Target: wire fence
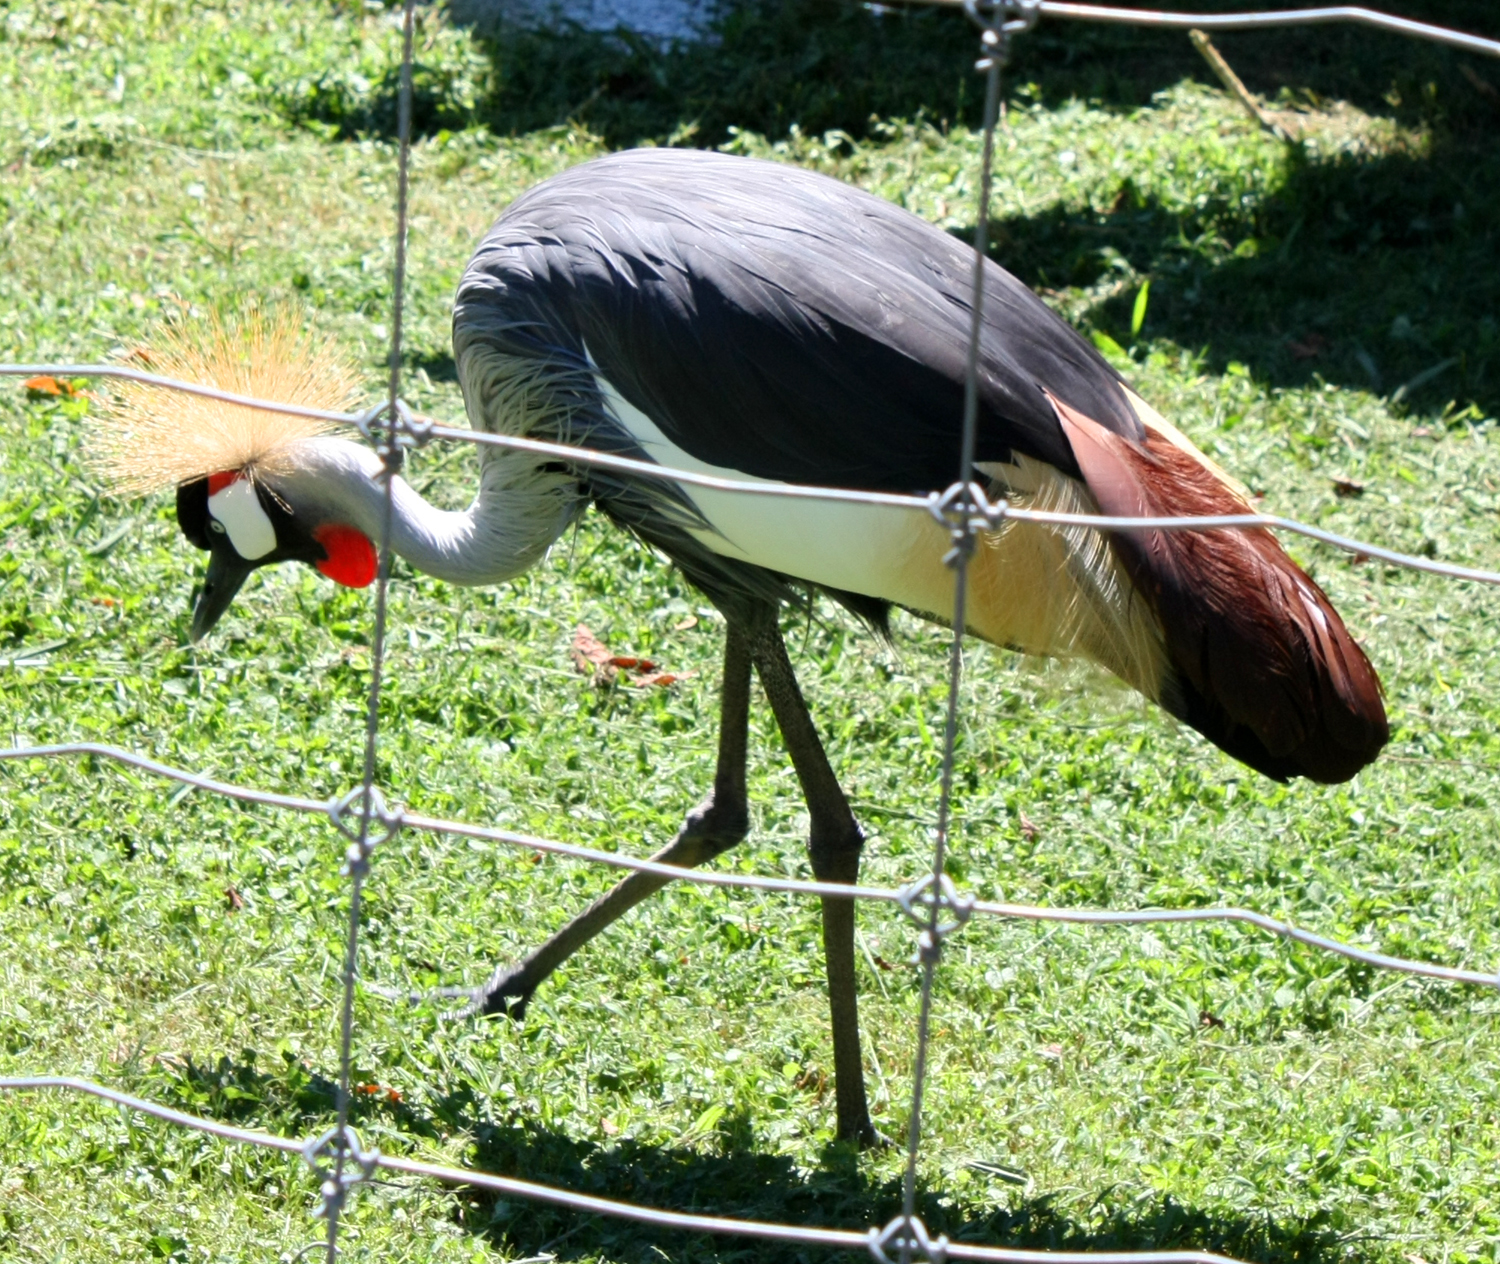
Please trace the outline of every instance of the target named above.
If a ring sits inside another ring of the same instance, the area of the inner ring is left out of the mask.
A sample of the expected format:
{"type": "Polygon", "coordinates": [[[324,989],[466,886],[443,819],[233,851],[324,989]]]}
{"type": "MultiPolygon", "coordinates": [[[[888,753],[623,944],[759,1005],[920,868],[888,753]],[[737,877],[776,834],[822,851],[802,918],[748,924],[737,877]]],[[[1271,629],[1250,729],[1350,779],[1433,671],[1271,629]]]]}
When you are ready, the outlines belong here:
{"type": "Polygon", "coordinates": [[[920,0],[925,3],[960,4],[979,29],[986,90],[971,320],[958,477],[946,491],[921,497],[719,478],[571,446],[453,427],[413,414],[400,398],[415,0],[405,0],[398,110],[396,228],[388,391],[383,403],[362,413],[334,412],[257,399],[111,364],[5,364],[0,376],[108,377],[177,390],[251,408],[301,415],[357,428],[384,458],[387,491],[379,548],[362,778],[356,789],[333,801],[318,800],[228,783],[105,744],[77,743],[0,749],[0,762],[83,756],[102,758],[220,796],[279,810],[322,815],[343,839],[350,894],[340,1008],[340,1072],[335,1125],[320,1136],[294,1140],[197,1117],[77,1077],[0,1077],[0,1090],[64,1090],[93,1096],[184,1129],[300,1157],[318,1174],[327,1261],[337,1261],[343,1209],[352,1190],[382,1170],[668,1229],[867,1252],[878,1264],[953,1259],[1018,1264],[1232,1264],[1226,1257],[1203,1251],[1077,1252],[1014,1249],[932,1237],[914,1210],[933,987],[945,940],[974,915],[1088,925],[1228,922],[1242,924],[1370,966],[1446,982],[1500,989],[1500,973],[1457,968],[1373,952],[1254,911],[1236,908],[1118,910],[1057,908],[976,900],[958,891],[945,871],[960,697],[967,564],[981,532],[1012,523],[1105,531],[1269,529],[1294,533],[1344,550],[1454,580],[1500,585],[1500,573],[1417,557],[1277,516],[1255,514],[1145,519],[1047,512],[989,500],[973,478],[977,411],[977,373],[994,140],[1003,68],[1011,39],[1046,18],[1210,30],[1245,30],[1346,21],[1500,58],[1500,42],[1353,6],[1238,14],[1183,14],[1034,0],[920,0]],[[641,477],[755,496],[851,501],[912,509],[933,515],[951,535],[955,592],[935,844],[929,872],[899,889],[686,869],[500,829],[422,815],[386,803],[376,780],[395,474],[405,448],[435,440],[510,448],[641,477]],[[894,903],[917,924],[921,985],[901,1213],[882,1228],[838,1229],[690,1214],[590,1196],[534,1182],[385,1155],[363,1146],[350,1123],[353,1002],[358,976],[361,898],[376,850],[403,829],[455,835],[703,885],[894,903]]]}
{"type": "MultiPolygon", "coordinates": [[[[926,511],[948,526],[954,498],[962,491],[977,529],[998,530],[1006,521],[1114,532],[1256,529],[1283,531],[1323,543],[1356,556],[1381,560],[1399,567],[1460,580],[1500,586],[1500,572],[1452,564],[1363,541],[1282,516],[1255,513],[1167,517],[1127,517],[1030,509],[1002,500],[991,502],[978,484],[956,485],[925,497],[809,485],[756,482],[705,474],[576,446],[450,426],[408,411],[403,434],[408,442],[453,441],[562,459],[583,467],[604,469],[679,485],[752,496],[853,503],[926,511]]],[[[0,376],[105,377],[177,390],[239,406],[252,407],[351,426],[379,445],[378,427],[386,405],[360,413],[343,413],[261,401],[226,391],[109,364],[32,364],[0,364],[0,376]]]]}

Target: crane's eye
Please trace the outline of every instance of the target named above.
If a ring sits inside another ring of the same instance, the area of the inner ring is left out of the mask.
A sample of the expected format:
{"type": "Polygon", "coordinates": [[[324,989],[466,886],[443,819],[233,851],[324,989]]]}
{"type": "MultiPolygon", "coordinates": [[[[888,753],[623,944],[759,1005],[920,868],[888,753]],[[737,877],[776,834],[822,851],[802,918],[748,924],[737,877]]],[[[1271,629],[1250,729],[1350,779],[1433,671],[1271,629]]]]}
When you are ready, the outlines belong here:
{"type": "Polygon", "coordinates": [[[226,535],[233,549],[244,562],[257,562],[275,552],[278,544],[275,528],[252,481],[248,477],[231,476],[218,491],[213,489],[218,476],[211,476],[208,482],[207,514],[210,530],[216,529],[226,535]]]}
{"type": "Polygon", "coordinates": [[[209,522],[209,529],[216,534],[222,535],[226,533],[226,529],[224,525],[216,519],[210,517],[209,522]]]}

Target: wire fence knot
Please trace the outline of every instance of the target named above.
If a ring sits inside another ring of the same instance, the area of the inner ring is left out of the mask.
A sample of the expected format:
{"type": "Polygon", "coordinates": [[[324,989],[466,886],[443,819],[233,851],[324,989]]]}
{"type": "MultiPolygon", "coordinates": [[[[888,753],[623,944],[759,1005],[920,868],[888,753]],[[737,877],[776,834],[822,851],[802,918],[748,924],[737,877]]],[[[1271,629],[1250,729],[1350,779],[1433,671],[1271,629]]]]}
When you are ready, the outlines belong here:
{"type": "Polygon", "coordinates": [[[403,824],[404,814],[401,807],[388,807],[378,787],[362,785],[326,805],[326,812],[335,829],[349,841],[342,872],[346,876],[366,876],[372,855],[380,846],[394,838],[403,824]]]}
{"type": "Polygon", "coordinates": [[[867,1238],[868,1250],[877,1264],[894,1264],[888,1250],[893,1249],[899,1261],[925,1260],[932,1264],[945,1264],[949,1242],[945,1234],[932,1239],[920,1217],[902,1215],[893,1219],[882,1229],[870,1228],[867,1238]]]}
{"type": "Polygon", "coordinates": [[[977,532],[994,528],[1005,517],[1009,507],[1004,499],[992,505],[978,482],[956,482],[940,493],[931,493],[927,499],[927,510],[949,534],[952,545],[942,560],[946,566],[955,567],[960,558],[967,560],[973,553],[977,532]]]}
{"type": "Polygon", "coordinates": [[[1041,0],[964,0],[963,9],[972,22],[982,29],[981,42],[986,54],[976,64],[976,70],[982,73],[990,70],[993,65],[1005,66],[1008,62],[1012,36],[1029,30],[1036,26],[1041,14],[1041,0]]]}
{"type": "Polygon", "coordinates": [[[946,873],[939,876],[929,873],[900,890],[897,897],[898,904],[908,917],[921,928],[918,943],[917,961],[924,962],[939,955],[943,941],[967,922],[974,911],[975,901],[971,895],[959,891],[946,873]]]}
{"type": "Polygon", "coordinates": [[[415,415],[405,401],[398,398],[393,403],[387,399],[357,415],[353,422],[363,437],[371,443],[384,465],[387,474],[398,473],[403,466],[406,451],[424,446],[432,438],[433,422],[415,415]]]}
{"type": "Polygon", "coordinates": [[[312,1213],[313,1218],[323,1219],[340,1214],[350,1189],[354,1186],[372,1179],[382,1157],[377,1149],[363,1149],[354,1128],[346,1124],[329,1130],[320,1136],[310,1139],[302,1150],[302,1157],[320,1179],[320,1203],[312,1213]],[[319,1160],[331,1157],[335,1162],[331,1170],[319,1160]]]}

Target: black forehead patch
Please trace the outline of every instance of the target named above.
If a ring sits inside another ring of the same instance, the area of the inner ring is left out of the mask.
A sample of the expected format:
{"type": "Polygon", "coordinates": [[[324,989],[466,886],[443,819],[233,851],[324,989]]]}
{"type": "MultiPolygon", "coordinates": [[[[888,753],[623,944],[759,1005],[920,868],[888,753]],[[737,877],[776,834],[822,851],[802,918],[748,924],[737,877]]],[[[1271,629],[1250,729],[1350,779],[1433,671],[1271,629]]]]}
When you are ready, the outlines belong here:
{"type": "Polygon", "coordinates": [[[187,540],[200,550],[208,551],[212,547],[209,533],[208,490],[208,477],[201,477],[178,485],[177,493],[177,515],[179,526],[187,540]]]}

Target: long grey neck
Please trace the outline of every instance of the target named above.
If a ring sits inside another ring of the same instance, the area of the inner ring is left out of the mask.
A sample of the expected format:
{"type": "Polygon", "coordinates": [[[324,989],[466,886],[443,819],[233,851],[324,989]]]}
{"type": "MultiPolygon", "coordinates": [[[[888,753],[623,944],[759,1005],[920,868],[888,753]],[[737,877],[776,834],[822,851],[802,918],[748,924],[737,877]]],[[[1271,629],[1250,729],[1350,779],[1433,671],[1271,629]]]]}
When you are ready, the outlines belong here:
{"type": "MultiPolygon", "coordinates": [[[[581,509],[583,503],[577,484],[566,476],[537,468],[537,459],[520,453],[485,451],[479,493],[468,509],[460,512],[443,511],[430,504],[401,477],[394,477],[390,542],[394,552],[422,572],[459,586],[491,585],[512,578],[539,562],[581,509]]],[[[380,479],[381,461],[369,448],[338,438],[321,437],[302,442],[284,467],[265,473],[266,482],[287,501],[295,516],[310,526],[339,523],[355,526],[378,545],[382,535],[386,506],[386,488],[380,479]]]]}

